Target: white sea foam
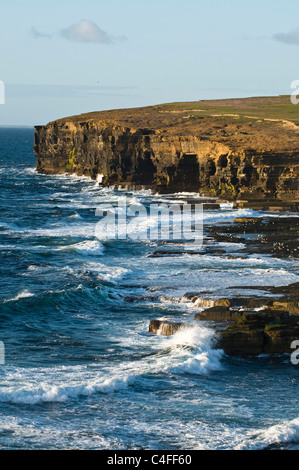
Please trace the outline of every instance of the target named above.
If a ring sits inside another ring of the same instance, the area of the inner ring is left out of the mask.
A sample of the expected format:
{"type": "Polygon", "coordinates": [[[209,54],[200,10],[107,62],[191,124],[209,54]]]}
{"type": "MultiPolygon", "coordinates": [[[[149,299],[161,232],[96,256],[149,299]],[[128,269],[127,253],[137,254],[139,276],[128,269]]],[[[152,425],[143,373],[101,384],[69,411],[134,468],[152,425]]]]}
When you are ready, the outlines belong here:
{"type": "Polygon", "coordinates": [[[196,326],[180,330],[171,337],[165,340],[165,345],[171,348],[172,361],[170,366],[173,371],[181,373],[206,374],[212,371],[219,370],[222,368],[221,363],[221,359],[223,355],[223,351],[219,349],[214,349],[216,338],[215,331],[209,328],[202,326],[196,326]]]}
{"type": "Polygon", "coordinates": [[[203,217],[204,221],[209,219],[209,223],[213,221],[217,222],[218,221],[231,219],[233,220],[237,217],[248,217],[259,216],[260,214],[255,212],[250,209],[244,209],[232,210],[229,208],[223,208],[217,211],[214,210],[210,211],[208,210],[203,212],[203,217]]]}
{"type": "MultiPolygon", "coordinates": [[[[151,337],[151,341],[154,353],[149,360],[144,360],[134,363],[129,364],[122,369],[131,375],[134,370],[134,376],[140,376],[144,373],[158,375],[161,373],[176,373],[183,374],[187,373],[199,375],[206,375],[214,371],[222,369],[221,360],[224,354],[222,350],[214,348],[216,339],[215,331],[202,325],[196,325],[192,327],[189,326],[180,330],[171,337],[160,336],[158,335],[151,337]]],[[[132,347],[132,341],[127,331],[125,336],[121,341],[132,347]]],[[[138,346],[142,347],[144,341],[148,342],[147,337],[140,336],[137,342],[138,346]]],[[[134,337],[134,344],[136,340],[134,337]]]]}
{"type": "Polygon", "coordinates": [[[61,248],[57,249],[57,251],[72,251],[74,250],[80,254],[84,255],[95,256],[103,255],[104,249],[104,247],[101,242],[100,242],[96,240],[85,240],[85,241],[70,245],[65,246],[61,248]]]}
{"type": "Polygon", "coordinates": [[[76,212],[68,217],[71,219],[76,219],[78,220],[83,218],[75,211],[76,212]]]}
{"type": "Polygon", "coordinates": [[[126,274],[132,271],[129,270],[129,269],[116,266],[108,266],[104,264],[89,262],[85,264],[86,269],[87,269],[93,272],[97,273],[99,279],[102,279],[108,281],[115,281],[120,279],[126,274]]]}
{"type": "Polygon", "coordinates": [[[27,270],[30,271],[36,271],[41,269],[41,267],[36,265],[32,265],[28,266],[27,270]]]}
{"type": "Polygon", "coordinates": [[[248,438],[243,441],[236,446],[236,449],[240,449],[244,450],[263,449],[268,447],[272,445],[277,445],[281,444],[299,442],[299,417],[289,421],[285,421],[275,425],[263,430],[260,430],[253,434],[248,436],[248,438]]]}
{"type": "Polygon", "coordinates": [[[89,396],[96,393],[111,393],[126,388],[130,382],[130,377],[127,376],[123,377],[116,377],[97,379],[89,379],[86,383],[79,380],[66,386],[64,382],[55,385],[45,382],[38,385],[34,383],[17,388],[13,387],[8,387],[6,390],[0,391],[0,402],[7,402],[19,404],[28,404],[32,405],[44,402],[65,402],[71,399],[75,399],[81,396],[89,396]]]}
{"type": "MultiPolygon", "coordinates": [[[[58,367],[51,369],[38,369],[39,381],[34,380],[36,373],[34,369],[5,368],[0,393],[0,402],[4,402],[33,405],[44,402],[66,402],[70,400],[99,393],[108,394],[124,390],[149,373],[153,378],[163,373],[187,373],[205,375],[213,371],[221,369],[221,363],[222,351],[212,349],[213,332],[204,327],[196,327],[179,332],[170,339],[156,337],[157,341],[153,343],[153,354],[140,360],[107,367],[100,366],[96,362],[90,366],[58,367]]],[[[148,337],[143,337],[143,341],[148,341],[148,337]]]]}
{"type": "Polygon", "coordinates": [[[22,291],[14,297],[3,301],[6,302],[18,301],[19,299],[33,297],[35,294],[32,293],[27,290],[24,290],[22,291]]]}
{"type": "Polygon", "coordinates": [[[23,448],[25,440],[27,443],[25,448],[32,450],[37,449],[48,448],[50,439],[51,445],[51,449],[73,449],[74,442],[76,442],[76,448],[89,450],[110,449],[123,448],[122,442],[115,438],[110,438],[102,436],[100,431],[82,423],[78,428],[70,428],[70,420],[62,420],[57,426],[57,421],[43,420],[37,415],[33,417],[25,419],[21,416],[10,416],[1,415],[0,431],[1,437],[0,449],[8,449],[12,448],[16,449],[23,448]],[[30,438],[30,445],[28,442],[30,438]]]}

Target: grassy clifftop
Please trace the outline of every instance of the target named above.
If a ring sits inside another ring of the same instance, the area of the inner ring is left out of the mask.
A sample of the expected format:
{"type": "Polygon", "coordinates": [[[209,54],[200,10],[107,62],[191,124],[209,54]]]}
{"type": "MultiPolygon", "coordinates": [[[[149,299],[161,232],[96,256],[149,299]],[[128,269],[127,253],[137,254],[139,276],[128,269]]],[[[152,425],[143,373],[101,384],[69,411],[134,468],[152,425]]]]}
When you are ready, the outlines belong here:
{"type": "MultiPolygon", "coordinates": [[[[103,111],[98,111],[82,114],[68,118],[75,121],[89,119],[115,119],[126,120],[133,122],[137,119],[146,122],[148,119],[153,125],[164,122],[166,125],[168,120],[173,121],[178,121],[182,118],[187,119],[207,117],[226,117],[228,120],[233,119],[244,119],[255,120],[259,119],[272,120],[289,121],[299,126],[299,105],[292,104],[289,94],[275,97],[257,97],[216,100],[203,100],[188,102],[176,102],[144,107],[103,111]],[[167,116],[161,117],[157,117],[162,114],[167,116]]],[[[66,119],[65,117],[57,121],[62,121],[66,119]]]]}
{"type": "Polygon", "coordinates": [[[161,105],[161,110],[170,111],[185,111],[190,112],[192,117],[209,116],[214,115],[219,116],[223,116],[239,118],[256,119],[265,119],[286,120],[292,122],[297,125],[299,124],[299,107],[291,103],[290,95],[273,97],[257,97],[237,99],[215,100],[202,100],[197,102],[175,103],[161,105]]]}

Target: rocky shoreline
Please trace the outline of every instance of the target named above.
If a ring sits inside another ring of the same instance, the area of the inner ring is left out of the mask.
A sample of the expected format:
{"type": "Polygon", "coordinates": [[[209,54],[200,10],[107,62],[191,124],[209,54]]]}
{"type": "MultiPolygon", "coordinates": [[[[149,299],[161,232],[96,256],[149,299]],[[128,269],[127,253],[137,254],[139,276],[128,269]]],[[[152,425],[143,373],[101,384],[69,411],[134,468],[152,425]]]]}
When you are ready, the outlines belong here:
{"type": "MultiPolygon", "coordinates": [[[[283,354],[292,352],[291,343],[299,340],[299,282],[286,286],[277,287],[257,286],[235,286],[230,289],[236,292],[235,296],[215,298],[207,296],[204,292],[189,292],[182,297],[181,302],[190,302],[197,311],[188,322],[180,323],[154,319],[149,322],[149,333],[169,336],[184,328],[192,327],[200,322],[215,329],[218,340],[214,346],[224,350],[226,354],[234,356],[244,356],[266,354],[283,354]],[[251,293],[244,296],[246,290],[251,293]]],[[[262,253],[271,256],[287,258],[298,258],[298,238],[299,220],[295,217],[272,217],[259,218],[236,218],[234,224],[222,225],[219,232],[219,226],[208,227],[208,232],[215,242],[224,241],[230,243],[246,243],[246,253],[238,257],[229,255],[225,250],[211,250],[209,245],[201,251],[194,254],[209,254],[213,256],[226,256],[230,259],[247,259],[251,254],[262,253]]],[[[165,256],[184,255],[183,251],[165,250],[156,252],[156,256],[165,256]]]]}
{"type": "MultiPolygon", "coordinates": [[[[228,259],[241,259],[258,253],[279,258],[298,258],[299,219],[291,216],[290,211],[299,211],[299,121],[287,96],[235,100],[202,101],[190,103],[177,103],[141,108],[90,113],[61,119],[35,128],[34,150],[37,158],[37,171],[49,174],[65,173],[89,176],[105,186],[129,189],[149,188],[159,193],[196,192],[205,209],[219,209],[221,201],[231,201],[235,208],[248,208],[270,212],[266,217],[237,218],[233,225],[209,226],[206,230],[205,239],[214,243],[212,247],[208,244],[197,250],[188,250],[188,255],[200,255],[222,256],[228,259]],[[246,252],[232,255],[217,246],[221,243],[246,244],[246,252]],[[284,217],[277,216],[277,211],[284,211],[284,217]]],[[[267,297],[262,292],[257,298],[238,295],[216,299],[204,297],[202,292],[184,295],[197,308],[206,308],[195,315],[194,322],[203,321],[214,326],[219,334],[219,345],[227,354],[240,355],[290,352],[291,342],[299,338],[299,283],[285,288],[268,290],[267,297]],[[269,299],[271,292],[276,295],[269,299]]],[[[172,334],[185,325],[152,319],[149,328],[150,333],[172,334]]],[[[158,247],[150,256],[155,257],[183,256],[186,252],[177,244],[172,244],[171,249],[167,245],[158,247]]]]}
{"type": "Polygon", "coordinates": [[[275,292],[288,291],[288,294],[278,298],[261,297],[257,299],[243,298],[239,297],[234,299],[221,298],[216,300],[205,298],[193,293],[184,295],[183,300],[194,302],[194,309],[209,305],[211,306],[195,314],[193,323],[176,323],[151,319],[148,332],[167,336],[172,335],[181,329],[193,326],[198,322],[202,322],[206,325],[215,328],[218,338],[215,347],[222,348],[227,355],[242,356],[268,354],[280,354],[293,352],[291,345],[293,341],[299,340],[299,283],[297,283],[280,289],[276,288],[275,292]]]}

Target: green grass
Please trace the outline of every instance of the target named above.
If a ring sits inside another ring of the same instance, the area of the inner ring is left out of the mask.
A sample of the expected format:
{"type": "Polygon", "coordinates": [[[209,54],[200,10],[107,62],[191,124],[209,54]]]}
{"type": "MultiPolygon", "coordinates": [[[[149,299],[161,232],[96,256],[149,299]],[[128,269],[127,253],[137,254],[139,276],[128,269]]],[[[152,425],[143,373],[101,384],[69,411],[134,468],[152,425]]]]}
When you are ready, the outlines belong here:
{"type": "Polygon", "coordinates": [[[185,111],[189,113],[192,118],[209,116],[214,115],[219,115],[236,114],[247,119],[246,116],[254,117],[258,119],[272,119],[287,120],[299,124],[299,104],[295,105],[291,103],[290,96],[279,96],[277,97],[263,97],[238,99],[202,101],[179,103],[172,103],[160,105],[156,107],[161,111],[185,111]]]}
{"type": "MultiPolygon", "coordinates": [[[[167,112],[171,116],[177,115],[179,121],[182,117],[187,118],[191,121],[203,118],[210,117],[220,120],[221,124],[230,123],[235,121],[239,124],[250,122],[257,120],[270,119],[291,121],[299,126],[299,105],[292,104],[289,95],[283,96],[242,98],[219,100],[202,100],[190,102],[175,102],[137,108],[121,109],[117,109],[106,111],[96,111],[75,116],[71,116],[67,119],[78,121],[89,119],[103,119],[107,118],[111,119],[120,120],[124,119],[127,122],[145,121],[144,126],[153,124],[158,117],[157,124],[159,127],[159,117],[167,118],[167,112]]],[[[265,124],[269,121],[264,121],[265,124]]]]}

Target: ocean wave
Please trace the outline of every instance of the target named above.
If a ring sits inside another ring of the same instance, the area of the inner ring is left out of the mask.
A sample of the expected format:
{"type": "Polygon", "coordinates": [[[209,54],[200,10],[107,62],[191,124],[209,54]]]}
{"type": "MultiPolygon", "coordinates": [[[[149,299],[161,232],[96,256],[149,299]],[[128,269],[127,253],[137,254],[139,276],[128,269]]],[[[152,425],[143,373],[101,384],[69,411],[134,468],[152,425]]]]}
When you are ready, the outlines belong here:
{"type": "Polygon", "coordinates": [[[84,223],[86,222],[77,224],[71,223],[68,225],[60,225],[56,227],[55,226],[47,228],[39,229],[24,229],[25,233],[21,235],[31,237],[64,237],[68,236],[73,237],[83,237],[81,238],[93,237],[95,233],[95,229],[96,223],[84,223]]]}
{"type": "Polygon", "coordinates": [[[217,337],[214,330],[201,326],[193,326],[195,327],[182,329],[177,332],[171,337],[165,340],[165,344],[171,349],[171,359],[169,366],[173,372],[182,373],[187,373],[200,375],[207,374],[212,371],[222,370],[221,360],[224,354],[222,350],[215,348],[217,337]]]}
{"type": "Polygon", "coordinates": [[[299,417],[289,421],[285,421],[275,425],[263,430],[261,430],[250,436],[235,447],[240,450],[258,450],[265,449],[271,446],[276,445],[290,443],[299,442],[299,417]]]}
{"type": "Polygon", "coordinates": [[[45,402],[66,402],[71,399],[75,399],[81,396],[89,396],[98,393],[110,393],[127,388],[131,381],[131,377],[126,376],[122,377],[116,377],[90,380],[86,383],[82,383],[69,385],[53,385],[46,383],[37,386],[33,384],[29,387],[18,387],[18,390],[11,387],[4,391],[0,391],[0,402],[22,404],[34,405],[45,402]]]}
{"type": "MultiPolygon", "coordinates": [[[[182,330],[169,339],[156,337],[158,342],[154,342],[153,353],[147,357],[142,356],[137,360],[119,365],[115,365],[102,368],[96,363],[90,366],[59,367],[54,369],[39,369],[39,381],[34,380],[35,372],[31,369],[14,369],[4,370],[4,375],[0,392],[0,403],[10,403],[34,405],[45,402],[66,402],[99,393],[109,394],[124,390],[147,377],[151,376],[153,380],[162,374],[184,373],[204,375],[221,369],[222,350],[212,349],[214,332],[204,327],[195,327],[188,330],[182,330]]],[[[147,341],[147,337],[143,336],[142,340],[147,341]]]]}
{"type": "Polygon", "coordinates": [[[74,244],[61,247],[63,248],[58,248],[57,251],[75,251],[80,254],[85,255],[92,256],[96,256],[103,255],[104,249],[104,247],[101,242],[100,242],[96,240],[88,240],[74,244]]]}
{"type": "Polygon", "coordinates": [[[85,264],[85,267],[89,270],[97,274],[100,279],[107,281],[115,281],[121,279],[126,274],[131,272],[129,269],[116,266],[109,266],[104,264],[98,263],[94,263],[90,262],[85,264]]]}
{"type": "MultiPolygon", "coordinates": [[[[215,348],[217,337],[214,330],[201,325],[194,325],[182,329],[170,337],[156,335],[151,337],[152,350],[152,354],[148,357],[132,363],[124,364],[122,368],[123,373],[135,380],[141,378],[145,375],[150,376],[154,379],[162,374],[186,374],[205,375],[222,369],[221,361],[224,355],[223,351],[215,348]]],[[[132,347],[132,343],[136,344],[139,348],[148,344],[148,336],[142,335],[134,339],[130,338],[130,333],[128,330],[122,339],[123,344],[132,347]]]]}
{"type": "Polygon", "coordinates": [[[27,229],[22,228],[15,224],[6,222],[5,221],[3,222],[0,221],[0,229],[3,231],[20,232],[22,232],[26,230],[27,229]]]}
{"type": "Polygon", "coordinates": [[[10,302],[17,301],[24,298],[27,298],[35,296],[36,295],[32,293],[25,289],[25,290],[22,291],[14,297],[9,299],[4,300],[5,303],[10,302]]]}
{"type": "Polygon", "coordinates": [[[112,438],[102,436],[98,429],[91,430],[90,424],[81,423],[78,428],[70,429],[69,420],[65,420],[57,425],[57,422],[49,421],[44,420],[41,428],[41,423],[38,416],[25,419],[21,416],[1,415],[0,432],[1,438],[0,449],[22,449],[25,441],[27,442],[26,449],[35,450],[46,449],[49,445],[49,439],[51,442],[51,449],[73,449],[73,443],[76,442],[76,448],[89,450],[93,449],[97,450],[102,449],[118,448],[120,449],[124,447],[121,440],[111,437],[112,438]]]}
{"type": "MultiPolygon", "coordinates": [[[[151,341],[153,349],[150,359],[144,359],[138,362],[129,364],[123,368],[123,371],[136,377],[146,374],[150,374],[155,377],[161,374],[174,374],[172,373],[185,374],[206,375],[214,371],[221,370],[222,366],[221,361],[224,355],[223,351],[215,348],[216,346],[217,336],[214,330],[202,325],[196,325],[183,328],[177,332],[172,336],[168,337],[157,335],[151,337],[151,341]]],[[[148,337],[140,335],[139,338],[132,340],[128,330],[121,342],[131,347],[133,341],[141,347],[148,343],[148,337]]]]}

